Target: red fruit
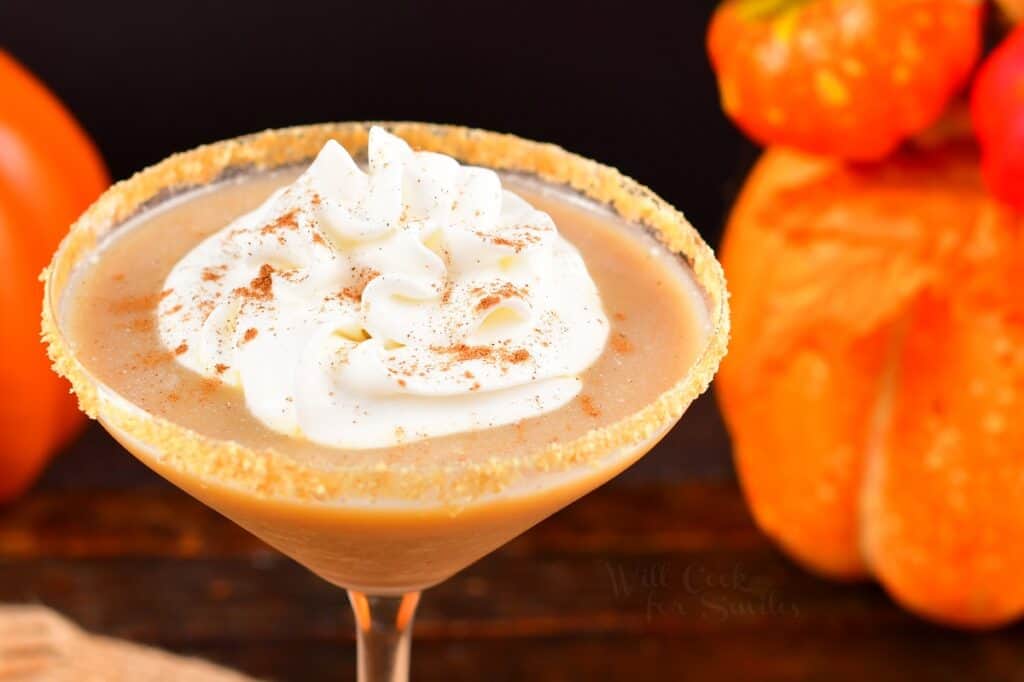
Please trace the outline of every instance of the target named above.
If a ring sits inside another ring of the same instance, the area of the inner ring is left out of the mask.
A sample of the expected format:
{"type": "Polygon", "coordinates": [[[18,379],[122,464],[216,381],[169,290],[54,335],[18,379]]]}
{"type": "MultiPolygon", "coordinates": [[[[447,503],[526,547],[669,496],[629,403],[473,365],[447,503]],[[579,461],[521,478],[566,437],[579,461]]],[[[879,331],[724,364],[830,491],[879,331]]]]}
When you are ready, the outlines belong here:
{"type": "Polygon", "coordinates": [[[978,0],[725,0],[717,9],[709,29],[708,51],[718,78],[723,109],[750,136],[760,143],[786,145],[808,152],[859,160],[876,160],[889,154],[904,140],[928,127],[938,118],[969,75],[980,51],[983,4],[978,0]]]}
{"type": "Polygon", "coordinates": [[[971,113],[976,135],[982,149],[982,165],[986,184],[997,197],[1024,212],[1024,26],[1015,29],[988,58],[980,69],[973,88],[971,99],[971,113]]]}

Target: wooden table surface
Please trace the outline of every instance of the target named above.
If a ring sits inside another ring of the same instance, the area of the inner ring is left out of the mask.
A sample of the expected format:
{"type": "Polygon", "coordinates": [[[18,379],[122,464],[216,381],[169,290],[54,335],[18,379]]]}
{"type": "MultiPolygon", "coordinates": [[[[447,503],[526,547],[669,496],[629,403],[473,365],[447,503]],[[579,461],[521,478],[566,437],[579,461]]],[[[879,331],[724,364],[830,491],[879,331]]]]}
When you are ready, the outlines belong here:
{"type": "MultiPolygon", "coordinates": [[[[784,558],[751,523],[729,463],[728,444],[712,400],[703,398],[664,443],[631,470],[423,596],[415,627],[413,679],[427,680],[1024,680],[1024,626],[983,634],[961,633],[929,625],[895,607],[877,586],[838,584],[815,578],[784,558]]],[[[36,488],[18,502],[0,510],[0,602],[34,602],[51,606],[90,630],[201,656],[270,680],[353,680],[355,655],[351,620],[345,595],[148,471],[93,424],[69,450],[58,457],[36,488]]]]}

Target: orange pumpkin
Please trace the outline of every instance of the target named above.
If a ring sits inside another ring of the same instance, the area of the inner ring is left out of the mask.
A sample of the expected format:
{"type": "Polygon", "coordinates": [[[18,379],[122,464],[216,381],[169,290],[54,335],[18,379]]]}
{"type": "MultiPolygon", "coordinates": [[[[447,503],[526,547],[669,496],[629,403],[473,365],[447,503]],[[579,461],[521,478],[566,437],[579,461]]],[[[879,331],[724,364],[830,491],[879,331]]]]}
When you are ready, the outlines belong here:
{"type": "Polygon", "coordinates": [[[707,37],[708,54],[718,80],[723,110],[749,137],[763,144],[784,145],[808,152],[859,160],[879,160],[895,150],[904,140],[933,124],[965,82],[979,56],[985,5],[979,0],[723,0],[713,14],[707,37]]]}
{"type": "Polygon", "coordinates": [[[0,50],[0,254],[0,374],[0,502],[13,498],[33,481],[48,456],[71,436],[82,420],[65,381],[50,372],[47,354],[39,342],[38,311],[43,289],[37,277],[69,225],[110,182],[101,159],[84,132],[52,93],[13,59],[0,50]]]}
{"type": "Polygon", "coordinates": [[[718,379],[718,395],[732,435],[739,475],[757,523],[795,558],[817,572],[842,579],[874,575],[896,600],[918,613],[946,623],[974,627],[999,625],[1024,613],[1024,358],[1024,218],[991,199],[981,183],[977,149],[966,137],[905,150],[880,164],[857,166],[776,148],[768,150],[753,171],[731,216],[723,247],[723,260],[732,293],[733,340],[718,379]]]}
{"type": "Polygon", "coordinates": [[[1024,0],[997,0],[997,3],[1001,8],[1007,17],[1013,21],[1020,21],[1024,16],[1024,0]]]}

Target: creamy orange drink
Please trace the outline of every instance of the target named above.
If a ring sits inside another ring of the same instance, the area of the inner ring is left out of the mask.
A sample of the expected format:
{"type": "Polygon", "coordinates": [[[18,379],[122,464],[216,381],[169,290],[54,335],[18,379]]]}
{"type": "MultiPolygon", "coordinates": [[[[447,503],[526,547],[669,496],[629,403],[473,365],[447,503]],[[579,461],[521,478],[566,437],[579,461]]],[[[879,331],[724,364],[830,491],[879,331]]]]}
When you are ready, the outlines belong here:
{"type": "Polygon", "coordinates": [[[408,673],[408,628],[419,591],[444,579],[620,472],[653,447],[709,382],[725,349],[728,322],[722,274],[710,251],[677,211],[617,172],[553,147],[495,134],[441,126],[337,124],[264,133],[179,154],[111,189],[72,229],[49,270],[43,329],[58,370],[70,378],[84,409],[148,466],[337,586],[348,589],[360,625],[360,679],[403,679],[408,673]]]}

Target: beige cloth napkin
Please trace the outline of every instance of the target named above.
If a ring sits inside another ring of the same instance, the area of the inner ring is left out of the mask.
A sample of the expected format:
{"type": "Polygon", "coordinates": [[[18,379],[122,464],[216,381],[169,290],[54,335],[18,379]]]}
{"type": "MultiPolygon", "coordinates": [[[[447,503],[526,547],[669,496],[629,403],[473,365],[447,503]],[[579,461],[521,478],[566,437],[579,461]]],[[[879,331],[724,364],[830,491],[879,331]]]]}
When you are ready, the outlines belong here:
{"type": "Polygon", "coordinates": [[[183,657],[125,641],[88,634],[50,609],[39,606],[0,606],[0,682],[166,682],[184,680],[191,682],[252,682],[252,678],[198,659],[183,657]]]}

